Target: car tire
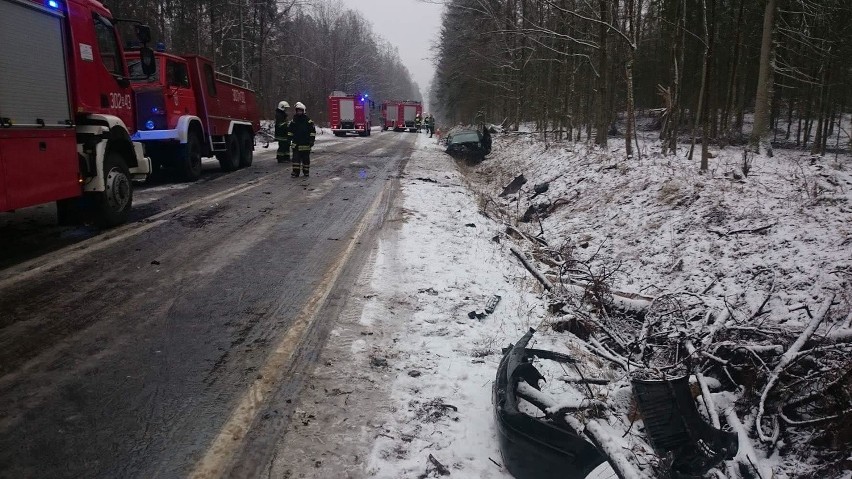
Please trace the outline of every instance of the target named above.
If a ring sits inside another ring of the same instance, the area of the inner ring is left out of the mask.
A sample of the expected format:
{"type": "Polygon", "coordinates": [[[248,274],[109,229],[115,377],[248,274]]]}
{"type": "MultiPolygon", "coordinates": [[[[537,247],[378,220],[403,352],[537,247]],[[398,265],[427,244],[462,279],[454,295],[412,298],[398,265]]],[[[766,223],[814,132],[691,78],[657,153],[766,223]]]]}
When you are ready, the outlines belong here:
{"type": "Polygon", "coordinates": [[[191,132],[187,138],[187,143],[179,146],[180,152],[177,168],[178,177],[181,181],[188,182],[195,182],[200,178],[202,170],[202,147],[200,138],[195,132],[191,132]]]}
{"type": "Polygon", "coordinates": [[[240,152],[240,157],[239,166],[242,168],[251,166],[253,162],[254,143],[252,135],[248,131],[244,131],[239,134],[240,152]]]}
{"type": "Polygon", "coordinates": [[[216,157],[220,164],[221,170],[228,172],[238,170],[240,159],[240,146],[236,135],[232,134],[226,136],[226,151],[217,153],[216,157]]]}
{"type": "Polygon", "coordinates": [[[118,152],[110,151],[104,160],[103,167],[105,187],[104,192],[98,192],[96,218],[96,223],[103,227],[112,227],[126,222],[132,205],[133,187],[128,168],[125,161],[118,152]]]}

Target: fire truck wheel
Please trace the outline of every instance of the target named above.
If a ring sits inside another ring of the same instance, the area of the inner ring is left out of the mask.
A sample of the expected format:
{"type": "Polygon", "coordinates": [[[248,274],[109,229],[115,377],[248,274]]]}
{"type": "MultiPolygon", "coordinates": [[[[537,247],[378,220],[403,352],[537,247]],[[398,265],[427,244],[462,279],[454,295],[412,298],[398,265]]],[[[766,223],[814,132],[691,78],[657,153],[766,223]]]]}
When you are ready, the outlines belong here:
{"type": "Polygon", "coordinates": [[[226,141],[226,152],[216,153],[216,158],[217,158],[223,171],[233,171],[239,168],[240,154],[240,149],[239,142],[236,135],[228,135],[226,141]]]}
{"type": "Polygon", "coordinates": [[[105,191],[99,193],[98,203],[97,222],[102,226],[110,227],[124,223],[127,219],[132,205],[132,184],[126,163],[119,153],[113,151],[108,153],[104,161],[105,191]]]}
{"type": "Polygon", "coordinates": [[[239,134],[240,156],[239,167],[248,167],[252,165],[253,159],[254,142],[251,134],[247,131],[243,131],[239,134]]]}
{"type": "Polygon", "coordinates": [[[202,162],[201,141],[197,134],[192,133],[188,136],[186,145],[180,146],[181,150],[177,167],[179,176],[182,181],[193,182],[200,178],[202,170],[202,162]]]}

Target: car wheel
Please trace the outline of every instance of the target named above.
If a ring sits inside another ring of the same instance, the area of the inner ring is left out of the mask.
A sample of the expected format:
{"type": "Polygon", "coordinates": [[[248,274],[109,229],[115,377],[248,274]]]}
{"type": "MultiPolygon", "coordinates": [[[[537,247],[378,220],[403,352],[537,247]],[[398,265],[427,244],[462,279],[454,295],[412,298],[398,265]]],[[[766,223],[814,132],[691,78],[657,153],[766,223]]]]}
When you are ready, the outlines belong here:
{"type": "Polygon", "coordinates": [[[234,171],[239,167],[240,155],[240,149],[239,142],[236,135],[227,135],[226,142],[226,151],[217,154],[216,156],[220,164],[221,169],[224,171],[234,171]]]}
{"type": "Polygon", "coordinates": [[[101,226],[108,227],[115,226],[126,222],[132,205],[132,184],[126,163],[119,153],[113,151],[107,154],[103,164],[105,190],[99,193],[96,222],[101,226]]]}
{"type": "Polygon", "coordinates": [[[181,154],[179,159],[178,170],[180,179],[187,182],[192,182],[196,181],[200,178],[202,170],[202,164],[201,141],[196,133],[191,132],[187,139],[187,143],[180,146],[181,150],[181,154]]]}
{"type": "Polygon", "coordinates": [[[248,167],[252,165],[253,161],[254,142],[251,134],[247,131],[243,131],[239,136],[240,148],[240,167],[248,167]]]}

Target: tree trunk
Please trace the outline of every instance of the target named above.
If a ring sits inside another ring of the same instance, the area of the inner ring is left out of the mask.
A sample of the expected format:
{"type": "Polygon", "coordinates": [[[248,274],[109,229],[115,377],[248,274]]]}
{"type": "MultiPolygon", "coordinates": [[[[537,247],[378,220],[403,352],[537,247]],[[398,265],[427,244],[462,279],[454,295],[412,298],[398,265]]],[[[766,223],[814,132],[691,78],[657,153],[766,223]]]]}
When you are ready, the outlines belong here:
{"type": "Polygon", "coordinates": [[[730,72],[727,96],[722,115],[722,128],[723,132],[727,133],[730,125],[730,116],[734,109],[737,90],[736,91],[738,67],[741,59],[742,26],[743,20],[744,0],[740,0],[736,25],[735,40],[732,47],[733,51],[731,56],[730,67],[730,72]]]}
{"type": "Polygon", "coordinates": [[[753,152],[758,152],[762,144],[765,148],[768,156],[772,156],[771,147],[768,141],[770,108],[773,95],[773,47],[772,43],[775,20],[776,0],[766,0],[762,37],[758,78],[755,103],[754,123],[750,141],[750,147],[753,152]]]}
{"type": "Polygon", "coordinates": [[[595,143],[599,146],[606,147],[608,135],[609,115],[607,110],[608,100],[607,94],[608,82],[608,63],[607,52],[608,48],[607,44],[608,28],[606,24],[608,23],[608,0],[599,0],[600,13],[599,38],[599,59],[598,72],[599,76],[598,87],[598,110],[597,127],[595,143]]]}

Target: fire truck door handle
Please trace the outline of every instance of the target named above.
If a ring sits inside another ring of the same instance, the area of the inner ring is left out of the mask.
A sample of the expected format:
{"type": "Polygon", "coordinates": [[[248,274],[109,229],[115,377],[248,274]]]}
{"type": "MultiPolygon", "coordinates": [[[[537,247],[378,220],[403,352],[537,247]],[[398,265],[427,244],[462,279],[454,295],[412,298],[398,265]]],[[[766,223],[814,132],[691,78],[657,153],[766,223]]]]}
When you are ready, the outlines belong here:
{"type": "Polygon", "coordinates": [[[108,108],[109,106],[109,99],[107,95],[106,94],[102,94],[100,95],[101,103],[101,107],[104,108],[108,108]]]}
{"type": "Polygon", "coordinates": [[[47,146],[46,142],[39,142],[39,151],[41,151],[43,152],[47,150],[47,146]]]}

